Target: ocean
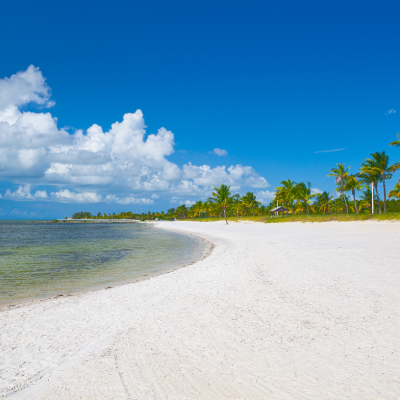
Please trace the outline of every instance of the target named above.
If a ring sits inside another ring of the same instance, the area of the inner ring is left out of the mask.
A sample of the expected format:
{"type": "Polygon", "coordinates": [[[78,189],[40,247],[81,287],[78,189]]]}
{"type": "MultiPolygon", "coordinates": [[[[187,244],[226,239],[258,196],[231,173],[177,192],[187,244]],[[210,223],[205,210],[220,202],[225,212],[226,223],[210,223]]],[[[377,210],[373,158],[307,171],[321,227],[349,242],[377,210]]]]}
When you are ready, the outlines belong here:
{"type": "Polygon", "coordinates": [[[74,223],[33,223],[29,221],[0,221],[0,306],[15,304],[35,299],[40,299],[97,289],[142,279],[200,259],[205,247],[204,242],[194,237],[152,228],[147,224],[127,223],[110,224],[74,223]]]}

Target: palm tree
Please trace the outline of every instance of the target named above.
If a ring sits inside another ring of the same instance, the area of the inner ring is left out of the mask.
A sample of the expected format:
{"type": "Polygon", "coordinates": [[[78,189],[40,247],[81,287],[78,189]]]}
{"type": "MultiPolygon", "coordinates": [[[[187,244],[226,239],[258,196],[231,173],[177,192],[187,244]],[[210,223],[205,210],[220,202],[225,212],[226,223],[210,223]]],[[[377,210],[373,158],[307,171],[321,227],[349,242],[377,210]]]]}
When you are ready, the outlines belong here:
{"type": "MultiPolygon", "coordinates": [[[[379,195],[378,191],[378,187],[377,185],[380,180],[380,176],[375,174],[375,175],[364,173],[359,173],[358,176],[361,180],[363,183],[365,188],[369,188],[372,184],[374,188],[376,200],[378,204],[379,212],[380,214],[381,212],[381,208],[379,195]]],[[[372,201],[371,203],[371,214],[372,212],[372,201]]],[[[372,193],[371,191],[371,195],[372,197],[372,193]]]]}
{"type": "Polygon", "coordinates": [[[297,199],[299,202],[303,201],[306,207],[307,213],[309,216],[309,204],[311,203],[311,199],[315,197],[316,195],[311,193],[311,183],[309,182],[308,181],[306,185],[304,182],[301,182],[296,185],[295,191],[295,195],[297,199]]]}
{"type": "Polygon", "coordinates": [[[324,191],[322,194],[318,194],[317,197],[317,203],[319,207],[320,210],[322,210],[324,215],[328,212],[330,207],[333,196],[330,196],[329,192],[324,191]]]}
{"type": "Polygon", "coordinates": [[[337,183],[340,183],[341,193],[345,202],[347,213],[348,215],[348,207],[346,198],[344,194],[344,182],[346,177],[348,176],[350,167],[345,168],[343,164],[337,164],[337,168],[333,168],[331,169],[331,173],[326,176],[330,177],[328,176],[334,176],[337,183]]]}
{"type": "Polygon", "coordinates": [[[232,196],[231,195],[230,190],[230,186],[227,186],[222,184],[220,187],[214,187],[214,192],[212,192],[212,197],[209,197],[208,201],[209,201],[218,205],[221,210],[222,208],[225,219],[227,225],[228,223],[226,213],[227,208],[232,204],[233,199],[239,197],[238,193],[232,196]]]}
{"type": "Polygon", "coordinates": [[[400,199],[400,182],[394,186],[394,189],[389,192],[388,197],[391,198],[393,197],[396,198],[400,199]]]}
{"type": "Polygon", "coordinates": [[[344,191],[352,191],[352,194],[354,203],[354,207],[357,214],[358,214],[357,203],[356,204],[355,194],[355,190],[360,190],[364,187],[363,183],[358,180],[358,175],[356,174],[349,174],[346,178],[344,186],[344,191]]]}
{"type": "Polygon", "coordinates": [[[365,188],[360,197],[359,211],[360,209],[360,212],[362,208],[366,207],[370,209],[370,210],[372,214],[372,192],[370,187],[368,186],[364,186],[365,188]]]}
{"type": "Polygon", "coordinates": [[[342,198],[341,197],[331,201],[330,206],[329,206],[331,211],[335,214],[339,214],[345,207],[344,203],[342,198]]]}
{"type": "Polygon", "coordinates": [[[292,213],[293,215],[294,211],[295,189],[297,185],[296,182],[292,181],[289,179],[285,181],[280,182],[282,186],[276,188],[276,198],[277,200],[281,200],[284,204],[292,208],[292,213]]]}
{"type": "Polygon", "coordinates": [[[243,206],[242,202],[238,198],[234,198],[232,202],[232,208],[234,212],[235,212],[237,217],[239,217],[239,210],[240,212],[243,206]]]}
{"type": "Polygon", "coordinates": [[[190,208],[194,217],[198,216],[202,216],[201,215],[203,211],[203,205],[202,201],[197,201],[194,205],[190,206],[192,207],[190,208]]]}
{"type": "Polygon", "coordinates": [[[390,146],[393,146],[400,147],[400,133],[397,133],[397,138],[399,139],[395,141],[390,143],[390,146]]]}
{"type": "Polygon", "coordinates": [[[175,208],[171,208],[167,210],[167,214],[169,218],[174,218],[176,210],[175,208]]]}
{"type": "Polygon", "coordinates": [[[362,173],[374,175],[379,176],[379,177],[383,184],[384,200],[384,212],[386,212],[386,180],[392,177],[391,171],[392,172],[398,168],[395,165],[389,166],[389,156],[385,154],[385,151],[380,152],[382,153],[376,152],[372,154],[371,153],[372,159],[366,159],[362,164],[361,169],[362,173]]]}
{"type": "Polygon", "coordinates": [[[251,213],[254,217],[254,207],[257,205],[262,204],[256,201],[256,197],[253,192],[248,192],[243,198],[242,196],[242,201],[246,206],[250,208],[251,212],[251,213]]]}

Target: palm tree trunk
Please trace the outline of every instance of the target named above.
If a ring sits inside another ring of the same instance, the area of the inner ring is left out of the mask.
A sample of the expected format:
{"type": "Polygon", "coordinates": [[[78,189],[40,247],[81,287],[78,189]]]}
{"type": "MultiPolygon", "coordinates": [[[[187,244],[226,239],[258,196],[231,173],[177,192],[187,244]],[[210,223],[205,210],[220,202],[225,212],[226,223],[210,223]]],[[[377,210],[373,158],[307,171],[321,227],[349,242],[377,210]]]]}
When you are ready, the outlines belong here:
{"type": "Polygon", "coordinates": [[[377,198],[379,211],[379,214],[381,214],[381,208],[379,195],[378,191],[377,182],[374,182],[374,185],[377,198]]]}
{"type": "Polygon", "coordinates": [[[347,213],[348,214],[349,214],[348,209],[347,200],[344,194],[343,187],[343,178],[341,181],[341,189],[343,197],[345,202],[347,213]]]}
{"type": "Polygon", "coordinates": [[[306,205],[307,215],[309,215],[309,208],[307,203],[307,199],[305,202],[306,205]]]}
{"type": "Polygon", "coordinates": [[[385,179],[385,173],[383,173],[382,176],[383,185],[384,199],[384,213],[386,213],[386,194],[385,179]]]}
{"type": "Polygon", "coordinates": [[[352,191],[353,199],[356,213],[358,214],[357,206],[355,196],[355,190],[353,186],[352,191]]]}
{"type": "Polygon", "coordinates": [[[226,224],[228,225],[228,223],[226,213],[226,208],[223,208],[225,220],[226,220],[226,224]]]}

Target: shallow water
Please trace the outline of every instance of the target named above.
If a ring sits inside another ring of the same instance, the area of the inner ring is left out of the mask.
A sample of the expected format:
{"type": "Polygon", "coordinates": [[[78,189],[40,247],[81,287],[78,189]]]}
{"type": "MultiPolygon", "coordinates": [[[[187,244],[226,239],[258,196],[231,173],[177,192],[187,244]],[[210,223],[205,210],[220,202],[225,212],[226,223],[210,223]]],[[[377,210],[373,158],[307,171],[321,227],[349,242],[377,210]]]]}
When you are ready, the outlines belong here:
{"type": "Polygon", "coordinates": [[[204,242],[192,237],[151,228],[145,224],[58,224],[54,223],[42,224],[31,223],[24,221],[0,221],[0,305],[11,304],[31,299],[50,297],[54,295],[83,291],[89,288],[98,288],[110,286],[117,283],[132,281],[141,277],[159,273],[165,270],[199,259],[204,248],[204,242]]]}

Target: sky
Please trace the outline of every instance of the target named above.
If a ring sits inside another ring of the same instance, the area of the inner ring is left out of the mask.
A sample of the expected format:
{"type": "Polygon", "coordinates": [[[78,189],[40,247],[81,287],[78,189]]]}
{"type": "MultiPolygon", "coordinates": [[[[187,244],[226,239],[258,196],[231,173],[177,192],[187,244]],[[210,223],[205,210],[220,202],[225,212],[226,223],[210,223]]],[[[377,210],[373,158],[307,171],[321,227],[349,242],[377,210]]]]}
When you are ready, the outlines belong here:
{"type": "MultiPolygon", "coordinates": [[[[311,182],[315,191],[335,191],[334,178],[327,176],[336,163],[345,163],[355,174],[365,158],[375,151],[386,151],[392,163],[400,160],[400,150],[389,146],[400,130],[400,99],[398,2],[346,1],[325,2],[315,1],[217,1],[188,2],[180,1],[53,2],[40,0],[33,2],[7,2],[2,5],[3,20],[1,25],[0,106],[0,218],[63,218],[77,211],[106,212],[132,211],[136,212],[159,211],[208,198],[213,187],[222,184],[231,185],[232,191],[242,194],[252,190],[265,205],[272,200],[275,188],[284,180],[311,182]]],[[[400,177],[398,172],[388,184],[390,190],[400,177]]]]}

